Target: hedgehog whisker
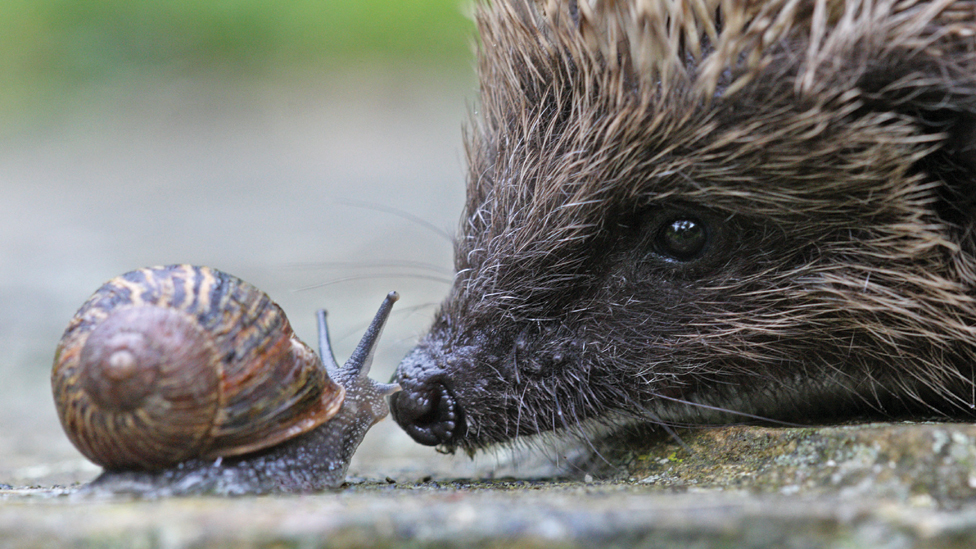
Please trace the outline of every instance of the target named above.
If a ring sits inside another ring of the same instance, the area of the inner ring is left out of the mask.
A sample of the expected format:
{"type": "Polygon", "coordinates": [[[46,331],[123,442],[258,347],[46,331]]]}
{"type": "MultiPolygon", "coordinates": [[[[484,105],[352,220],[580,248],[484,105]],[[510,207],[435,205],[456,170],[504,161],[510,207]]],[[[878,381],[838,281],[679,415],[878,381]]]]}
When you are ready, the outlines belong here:
{"type": "Polygon", "coordinates": [[[413,273],[384,273],[380,274],[368,274],[339,278],[298,288],[293,291],[302,292],[344,283],[372,279],[408,279],[427,280],[450,285],[453,280],[442,277],[413,273]]]}
{"type": "Polygon", "coordinates": [[[448,242],[453,242],[453,235],[422,218],[409,212],[390,206],[380,204],[350,200],[342,199],[336,199],[337,203],[347,206],[372,210],[393,215],[412,222],[430,231],[439,236],[448,242]]]}
{"type": "Polygon", "coordinates": [[[436,264],[417,261],[405,260],[397,260],[395,261],[332,261],[292,263],[286,266],[293,269],[301,269],[305,270],[318,269],[340,269],[344,270],[353,269],[375,269],[398,268],[410,268],[423,270],[453,276],[454,272],[451,268],[436,264]]]}
{"type": "Polygon", "coordinates": [[[729,408],[708,405],[706,404],[668,396],[658,393],[653,393],[652,396],[658,399],[669,401],[695,407],[723,413],[735,416],[791,427],[802,427],[802,424],[779,420],[772,418],[748,413],[729,408]]]}

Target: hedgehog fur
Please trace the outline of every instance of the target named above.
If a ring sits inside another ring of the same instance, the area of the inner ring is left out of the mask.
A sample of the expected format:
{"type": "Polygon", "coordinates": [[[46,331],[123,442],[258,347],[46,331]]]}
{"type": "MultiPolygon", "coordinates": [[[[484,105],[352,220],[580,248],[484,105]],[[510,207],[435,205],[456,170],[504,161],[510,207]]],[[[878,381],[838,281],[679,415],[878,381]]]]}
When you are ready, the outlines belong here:
{"type": "Polygon", "coordinates": [[[863,414],[882,417],[936,414],[970,418],[976,413],[976,6],[973,0],[580,0],[493,0],[478,5],[480,102],[467,135],[469,175],[466,204],[454,250],[457,276],[428,333],[402,362],[395,377],[405,390],[393,398],[393,416],[417,441],[447,449],[474,449],[548,431],[586,431],[588,426],[643,422],[671,425],[716,424],[762,419],[796,422],[832,421],[863,414]]]}

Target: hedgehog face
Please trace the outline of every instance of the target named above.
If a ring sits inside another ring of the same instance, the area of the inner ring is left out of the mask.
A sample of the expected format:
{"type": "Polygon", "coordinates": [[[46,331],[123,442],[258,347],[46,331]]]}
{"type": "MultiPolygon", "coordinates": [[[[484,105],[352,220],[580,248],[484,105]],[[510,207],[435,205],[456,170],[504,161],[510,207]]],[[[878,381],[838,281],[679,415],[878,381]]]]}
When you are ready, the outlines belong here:
{"type": "Polygon", "coordinates": [[[726,8],[649,0],[587,4],[549,2],[544,10],[521,0],[506,0],[482,7],[480,14],[482,103],[467,145],[470,168],[467,203],[455,252],[457,278],[430,331],[401,364],[395,378],[405,389],[392,399],[393,417],[420,443],[470,450],[527,435],[622,422],[711,423],[763,418],[797,421],[871,410],[887,414],[918,404],[941,410],[970,409],[976,326],[973,202],[976,188],[976,45],[971,34],[947,32],[934,12],[911,6],[895,15],[889,5],[869,13],[831,3],[829,30],[816,29],[818,7],[784,2],[726,8]],[[734,28],[720,26],[722,21],[747,21],[734,28]]]}

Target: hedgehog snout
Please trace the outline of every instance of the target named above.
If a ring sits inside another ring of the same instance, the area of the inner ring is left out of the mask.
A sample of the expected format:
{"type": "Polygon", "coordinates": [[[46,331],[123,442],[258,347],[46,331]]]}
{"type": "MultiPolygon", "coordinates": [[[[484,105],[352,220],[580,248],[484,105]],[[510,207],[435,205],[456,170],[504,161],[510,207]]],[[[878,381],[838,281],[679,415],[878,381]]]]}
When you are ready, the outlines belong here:
{"type": "Polygon", "coordinates": [[[450,447],[464,436],[466,429],[464,414],[444,372],[436,369],[427,369],[422,366],[426,361],[419,361],[416,351],[404,359],[394,378],[403,390],[390,396],[390,408],[393,419],[418,443],[431,446],[444,445],[450,447]]]}

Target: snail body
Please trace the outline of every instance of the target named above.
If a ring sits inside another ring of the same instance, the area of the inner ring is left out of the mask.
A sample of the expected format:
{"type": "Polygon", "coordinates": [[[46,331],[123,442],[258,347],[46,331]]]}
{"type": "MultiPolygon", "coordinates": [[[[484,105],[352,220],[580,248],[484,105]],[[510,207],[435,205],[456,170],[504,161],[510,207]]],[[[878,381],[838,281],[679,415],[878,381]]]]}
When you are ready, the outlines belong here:
{"type": "Polygon", "coordinates": [[[367,377],[375,344],[397,295],[390,293],[353,356],[341,369],[333,358],[323,310],[319,316],[322,359],[296,337],[283,311],[265,293],[238,278],[208,267],[174,265],[135,270],[108,281],[86,302],[71,321],[57,349],[51,380],[59,417],[70,440],[86,457],[107,470],[94,484],[135,483],[169,491],[250,492],[317,489],[342,484],[349,459],[367,430],[389,412],[384,398],[398,387],[375,382],[367,377]]]}

